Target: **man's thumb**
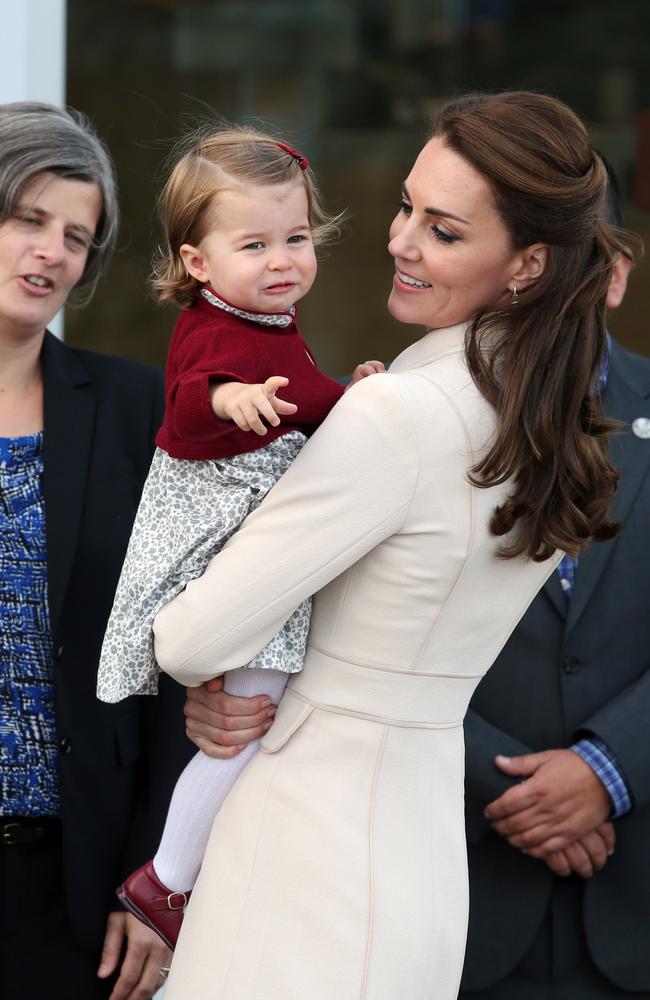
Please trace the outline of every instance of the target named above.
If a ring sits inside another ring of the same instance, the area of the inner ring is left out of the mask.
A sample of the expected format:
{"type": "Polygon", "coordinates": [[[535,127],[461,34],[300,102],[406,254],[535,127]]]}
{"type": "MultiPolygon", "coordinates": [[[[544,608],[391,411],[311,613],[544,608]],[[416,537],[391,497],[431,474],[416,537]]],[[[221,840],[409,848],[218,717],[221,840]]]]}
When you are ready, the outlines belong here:
{"type": "Polygon", "coordinates": [[[511,757],[500,755],[495,756],[495,763],[500,770],[512,776],[527,777],[533,774],[539,766],[539,760],[536,754],[523,755],[511,757]]]}

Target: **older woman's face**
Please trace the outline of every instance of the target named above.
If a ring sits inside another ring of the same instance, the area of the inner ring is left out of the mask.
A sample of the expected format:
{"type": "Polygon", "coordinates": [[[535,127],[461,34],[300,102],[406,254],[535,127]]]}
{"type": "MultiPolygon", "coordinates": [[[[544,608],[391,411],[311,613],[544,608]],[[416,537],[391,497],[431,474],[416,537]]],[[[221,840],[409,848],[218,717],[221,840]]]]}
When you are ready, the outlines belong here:
{"type": "Polygon", "coordinates": [[[402,206],[390,229],[389,251],[394,258],[396,269],[388,305],[390,313],[401,322],[420,324],[430,328],[446,327],[468,320],[484,308],[506,301],[521,262],[521,255],[512,248],[508,232],[497,212],[488,183],[479,172],[438,138],[434,138],[424,147],[404,184],[402,206]]]}
{"type": "Polygon", "coordinates": [[[32,178],[24,187],[14,214],[0,226],[0,333],[12,336],[41,332],[64,304],[70,292],[82,276],[103,203],[99,187],[93,183],[42,173],[32,178]]]}

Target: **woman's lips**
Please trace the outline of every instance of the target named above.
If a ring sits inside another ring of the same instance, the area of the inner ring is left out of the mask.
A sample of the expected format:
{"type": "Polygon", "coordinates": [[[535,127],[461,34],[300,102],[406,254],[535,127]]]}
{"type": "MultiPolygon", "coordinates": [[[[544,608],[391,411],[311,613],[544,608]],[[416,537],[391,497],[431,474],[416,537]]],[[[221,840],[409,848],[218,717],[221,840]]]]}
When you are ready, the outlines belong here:
{"type": "Polygon", "coordinates": [[[394,275],[393,284],[400,290],[412,291],[414,292],[425,291],[431,288],[431,283],[418,279],[411,275],[397,268],[394,275]]]}
{"type": "Polygon", "coordinates": [[[43,276],[34,274],[29,274],[25,275],[21,275],[19,279],[21,285],[28,293],[37,297],[45,297],[52,293],[54,286],[53,282],[43,276]]]}

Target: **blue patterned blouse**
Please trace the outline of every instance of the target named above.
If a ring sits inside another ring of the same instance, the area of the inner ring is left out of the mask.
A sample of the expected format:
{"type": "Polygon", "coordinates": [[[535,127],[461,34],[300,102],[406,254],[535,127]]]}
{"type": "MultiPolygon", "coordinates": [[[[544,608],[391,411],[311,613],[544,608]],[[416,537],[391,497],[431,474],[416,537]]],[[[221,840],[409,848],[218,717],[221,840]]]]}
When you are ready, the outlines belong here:
{"type": "Polygon", "coordinates": [[[0,438],[0,814],[50,816],[59,814],[59,800],[53,692],[53,648],[48,609],[45,520],[42,486],[43,460],[43,434],[14,438],[0,438]]]}

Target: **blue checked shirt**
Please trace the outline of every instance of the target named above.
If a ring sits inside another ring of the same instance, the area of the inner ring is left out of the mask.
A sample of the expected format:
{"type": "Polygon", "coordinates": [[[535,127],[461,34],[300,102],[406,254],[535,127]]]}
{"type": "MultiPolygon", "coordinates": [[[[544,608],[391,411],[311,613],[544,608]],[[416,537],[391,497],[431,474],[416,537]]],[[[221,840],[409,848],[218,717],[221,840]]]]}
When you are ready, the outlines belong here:
{"type": "MultiPolygon", "coordinates": [[[[632,805],[630,792],[622,772],[613,754],[605,742],[596,736],[589,736],[581,739],[569,748],[576,753],[590,766],[609,793],[613,805],[611,817],[616,818],[630,811],[632,805]]],[[[565,554],[557,569],[563,591],[568,602],[571,598],[575,583],[575,575],[578,561],[565,554]]],[[[598,381],[598,390],[602,391],[607,382],[609,359],[607,354],[598,381]]]]}

